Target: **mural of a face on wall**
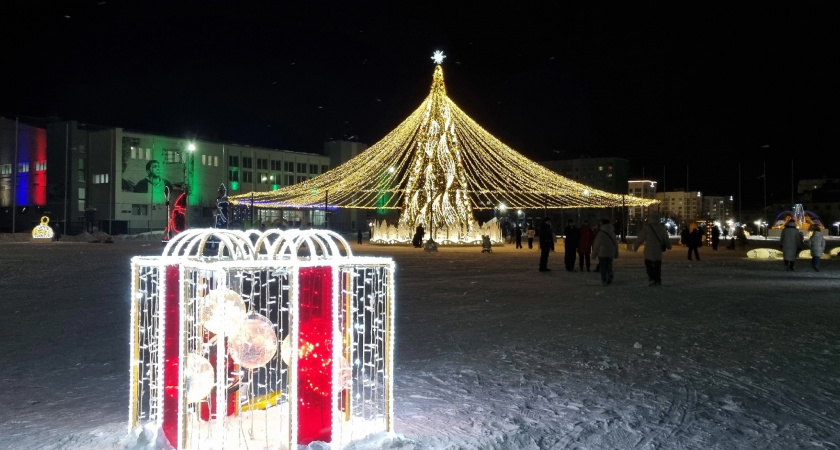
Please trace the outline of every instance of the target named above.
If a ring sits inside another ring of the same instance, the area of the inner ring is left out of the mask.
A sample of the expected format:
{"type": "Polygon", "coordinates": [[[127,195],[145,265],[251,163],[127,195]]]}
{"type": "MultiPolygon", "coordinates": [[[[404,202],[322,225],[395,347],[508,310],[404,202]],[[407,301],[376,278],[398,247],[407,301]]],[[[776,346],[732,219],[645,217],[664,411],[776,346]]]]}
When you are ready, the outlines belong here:
{"type": "Polygon", "coordinates": [[[155,160],[151,160],[146,163],[146,176],[134,186],[133,192],[144,193],[161,191],[166,187],[172,188],[172,183],[161,176],[161,164],[155,160]]]}
{"type": "MultiPolygon", "coordinates": [[[[168,143],[137,137],[122,137],[122,158],[121,191],[125,193],[135,193],[152,195],[145,200],[157,203],[165,202],[164,186],[171,188],[183,182],[185,168],[183,163],[179,158],[181,151],[177,144],[172,143],[172,148],[164,148],[160,146],[168,143]],[[169,153],[170,157],[166,157],[169,153]]],[[[136,201],[142,201],[139,197],[136,201]]]]}

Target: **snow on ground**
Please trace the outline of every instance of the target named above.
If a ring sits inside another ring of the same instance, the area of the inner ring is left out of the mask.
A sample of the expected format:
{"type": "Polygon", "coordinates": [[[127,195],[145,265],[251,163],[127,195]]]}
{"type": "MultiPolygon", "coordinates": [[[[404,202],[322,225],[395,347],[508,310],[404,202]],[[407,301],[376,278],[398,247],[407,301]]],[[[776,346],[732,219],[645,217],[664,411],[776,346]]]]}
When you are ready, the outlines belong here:
{"type": "MultiPolygon", "coordinates": [[[[598,274],[564,271],[562,245],[549,258],[550,273],[538,273],[538,250],[495,247],[489,255],[478,248],[441,247],[435,254],[420,249],[353,244],[357,255],[393,256],[397,264],[395,399],[396,435],[358,445],[358,449],[645,449],[840,448],[840,259],[824,260],[822,272],[811,271],[808,260],[798,260],[796,272],[785,272],[781,260],[746,260],[743,251],[701,249],[702,261],[688,261],[683,246],[666,253],[662,287],[648,287],[641,254],[624,251],[615,263],[616,280],[602,287],[598,274]]],[[[88,238],[50,243],[15,242],[7,235],[0,235],[0,449],[110,449],[135,444],[127,434],[129,289],[130,256],[160,254],[158,238],[113,239],[115,243],[90,243],[88,238]]],[[[751,241],[752,248],[765,246],[763,241],[751,241]]]]}

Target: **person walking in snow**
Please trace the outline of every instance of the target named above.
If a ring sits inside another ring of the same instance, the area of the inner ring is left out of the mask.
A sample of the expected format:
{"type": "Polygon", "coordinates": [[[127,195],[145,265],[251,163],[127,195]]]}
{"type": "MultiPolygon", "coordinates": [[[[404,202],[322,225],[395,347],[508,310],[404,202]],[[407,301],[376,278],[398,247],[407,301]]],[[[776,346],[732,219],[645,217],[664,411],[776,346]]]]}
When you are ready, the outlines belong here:
{"type": "Polygon", "coordinates": [[[785,225],[781,233],[780,240],[780,244],[782,249],[785,266],[785,270],[790,271],[794,271],[794,264],[795,260],[803,246],[802,237],[798,229],[794,220],[790,219],[785,225]]]}
{"type": "Polygon", "coordinates": [[[565,239],[564,240],[564,261],[566,270],[570,272],[574,272],[575,262],[577,255],[577,251],[579,243],[580,231],[577,227],[572,219],[569,219],[567,225],[564,230],[565,239]]]}
{"type": "Polygon", "coordinates": [[[540,250],[541,251],[539,267],[539,271],[546,272],[552,270],[547,267],[548,255],[553,248],[554,241],[550,218],[546,217],[543,222],[540,228],[539,238],[540,250]]]}
{"type": "Polygon", "coordinates": [[[658,212],[651,212],[644,226],[639,230],[633,251],[637,251],[642,246],[644,246],[644,261],[648,279],[648,286],[661,286],[661,270],[663,255],[665,251],[672,248],[667,230],[660,220],[658,212]]]}
{"type": "Polygon", "coordinates": [[[613,267],[613,260],[618,257],[618,244],[613,227],[609,219],[603,219],[599,229],[594,239],[592,253],[598,258],[599,262],[602,285],[608,285],[612,283],[614,278],[613,267]]]}
{"type": "Polygon", "coordinates": [[[591,266],[590,258],[594,237],[593,232],[588,223],[588,221],[584,221],[579,232],[579,242],[577,251],[579,259],[579,267],[581,272],[583,272],[585,267],[586,271],[590,273],[590,264],[591,266]]]}
{"type": "Polygon", "coordinates": [[[535,228],[534,227],[531,223],[528,227],[526,234],[528,242],[529,248],[530,249],[534,248],[533,247],[533,242],[536,232],[535,228]]]}
{"type": "Polygon", "coordinates": [[[692,261],[692,251],[698,262],[700,259],[698,249],[702,242],[702,233],[698,227],[691,231],[688,237],[688,259],[692,261]]]}
{"type": "Polygon", "coordinates": [[[825,240],[818,225],[812,225],[812,234],[809,241],[809,246],[812,259],[811,264],[812,268],[819,273],[820,261],[825,249],[825,240]]]}
{"type": "Polygon", "coordinates": [[[516,249],[520,249],[523,248],[522,243],[522,230],[519,224],[517,224],[515,230],[515,237],[516,249]]]}

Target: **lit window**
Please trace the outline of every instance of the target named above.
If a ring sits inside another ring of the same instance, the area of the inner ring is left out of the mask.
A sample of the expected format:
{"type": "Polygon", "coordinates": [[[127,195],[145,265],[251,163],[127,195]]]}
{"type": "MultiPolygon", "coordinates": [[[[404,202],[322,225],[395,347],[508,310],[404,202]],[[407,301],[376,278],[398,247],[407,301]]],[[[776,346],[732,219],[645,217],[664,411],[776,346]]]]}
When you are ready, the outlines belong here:
{"type": "Polygon", "coordinates": [[[218,156],[214,156],[213,159],[213,165],[214,167],[218,167],[219,163],[219,159],[218,156]]]}
{"type": "Polygon", "coordinates": [[[8,175],[12,174],[12,165],[10,164],[2,164],[4,165],[0,165],[0,175],[8,175]]]}
{"type": "Polygon", "coordinates": [[[18,166],[18,173],[24,173],[29,172],[29,163],[27,162],[25,163],[19,163],[18,166]]]}

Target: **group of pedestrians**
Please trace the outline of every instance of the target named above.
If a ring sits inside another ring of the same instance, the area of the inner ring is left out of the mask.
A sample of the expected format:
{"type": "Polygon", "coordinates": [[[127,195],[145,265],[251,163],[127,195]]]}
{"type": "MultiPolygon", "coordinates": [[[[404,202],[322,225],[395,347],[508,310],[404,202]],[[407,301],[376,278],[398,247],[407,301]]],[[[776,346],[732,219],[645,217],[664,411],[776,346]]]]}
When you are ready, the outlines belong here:
{"type": "MultiPolygon", "coordinates": [[[[585,220],[581,227],[577,227],[573,220],[569,220],[564,230],[565,240],[564,266],[567,271],[574,272],[576,262],[581,272],[590,270],[591,258],[599,261],[594,271],[600,272],[602,285],[610,285],[614,280],[613,260],[619,257],[619,247],[614,228],[609,219],[604,219],[592,229],[585,220]]],[[[649,286],[661,286],[663,253],[672,248],[668,232],[657,212],[652,212],[647,219],[645,225],[638,231],[636,240],[633,246],[634,252],[644,246],[644,262],[649,286]]],[[[794,271],[794,262],[805,245],[804,238],[794,221],[790,220],[786,224],[781,234],[780,243],[786,271],[794,271]]],[[[539,271],[544,272],[550,271],[547,264],[549,254],[554,248],[554,236],[550,219],[545,218],[539,232],[541,253],[539,271]]],[[[818,226],[813,226],[808,244],[811,254],[811,266],[814,271],[819,271],[821,258],[825,250],[825,240],[818,226]]],[[[688,248],[687,259],[700,261],[698,248],[702,245],[702,231],[698,227],[690,232],[686,226],[681,233],[681,243],[688,248]]],[[[717,250],[720,234],[719,228],[715,225],[711,231],[711,243],[713,250],[717,250]]]]}
{"type": "MultiPolygon", "coordinates": [[[[784,263],[786,271],[794,271],[794,263],[800,252],[804,247],[804,238],[797,226],[795,221],[792,219],[787,221],[780,235],[780,245],[782,250],[784,263]]],[[[820,262],[825,250],[825,240],[818,226],[811,226],[811,235],[808,243],[811,256],[811,265],[813,270],[819,272],[820,266],[820,262]]]]}
{"type": "MultiPolygon", "coordinates": [[[[585,269],[589,272],[592,257],[599,261],[595,271],[600,273],[602,285],[611,285],[614,279],[613,261],[619,257],[619,244],[613,225],[609,219],[603,219],[594,229],[585,220],[581,227],[577,227],[573,220],[569,220],[564,230],[565,240],[565,251],[564,264],[567,271],[574,272],[576,260],[581,272],[585,269]]],[[[646,226],[639,231],[634,248],[634,252],[644,245],[644,257],[649,286],[661,286],[661,277],[662,255],[667,250],[672,248],[666,227],[660,222],[658,214],[652,213],[647,220],[646,226]]],[[[546,272],[552,270],[547,267],[549,252],[554,248],[554,237],[550,218],[545,218],[540,230],[540,247],[541,253],[539,271],[546,272]]]]}
{"type": "MultiPolygon", "coordinates": [[[[583,225],[579,228],[571,218],[564,229],[564,264],[566,271],[575,272],[576,263],[581,272],[585,271],[590,272],[592,257],[597,258],[598,262],[595,271],[600,273],[602,282],[605,286],[611,284],[614,278],[612,263],[613,259],[617,258],[619,251],[618,240],[610,220],[605,218],[594,229],[589,226],[588,221],[584,221],[583,225]]],[[[541,253],[539,271],[544,272],[552,271],[547,266],[549,252],[554,249],[554,235],[550,218],[545,218],[539,232],[541,253]]]]}

